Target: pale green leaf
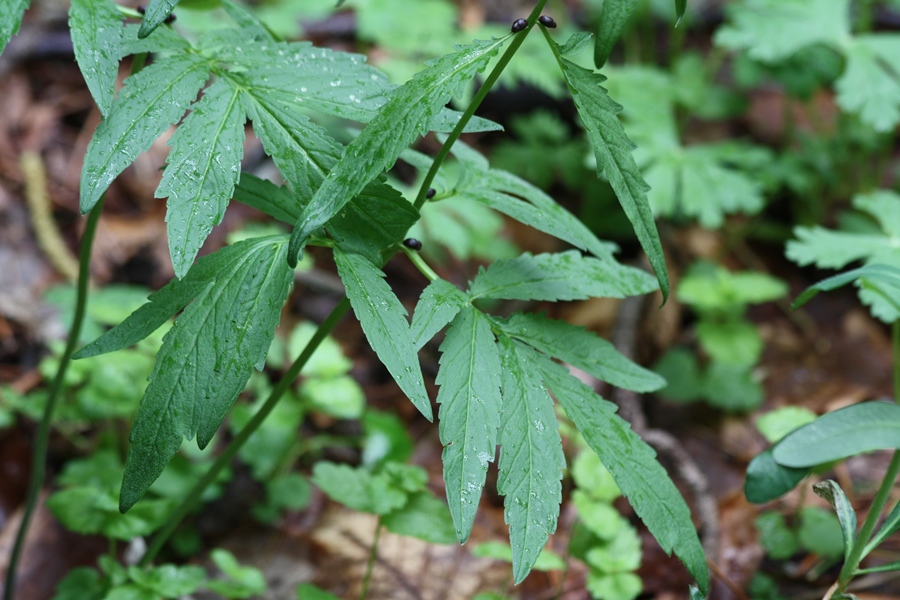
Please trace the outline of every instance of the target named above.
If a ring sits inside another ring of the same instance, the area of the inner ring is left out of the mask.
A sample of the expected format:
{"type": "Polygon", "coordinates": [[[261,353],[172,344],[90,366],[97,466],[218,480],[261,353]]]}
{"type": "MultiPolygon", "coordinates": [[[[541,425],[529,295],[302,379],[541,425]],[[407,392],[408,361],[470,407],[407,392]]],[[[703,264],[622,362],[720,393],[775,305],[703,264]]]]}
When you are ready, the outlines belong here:
{"type": "Polygon", "coordinates": [[[660,240],[647,197],[648,186],[642,176],[632,153],[634,146],[627,136],[617,114],[622,108],[609,97],[601,84],[606,78],[577,65],[558,54],[559,46],[550,42],[557,55],[557,59],[565,77],[592,147],[597,164],[598,175],[602,175],[609,181],[641,244],[656,274],[665,301],[669,292],[669,282],[660,240]]]}
{"type": "Polygon", "coordinates": [[[141,38],[145,38],[151,34],[169,16],[179,0],[150,0],[147,6],[143,17],[138,36],[141,38]]]}
{"type": "Polygon", "coordinates": [[[844,111],[858,114],[861,120],[880,132],[891,132],[900,122],[900,35],[894,34],[858,35],[846,49],[846,66],[843,74],[835,84],[838,104],[844,111]]]}
{"type": "Polygon", "coordinates": [[[616,406],[601,398],[562,367],[543,357],[533,366],[541,371],[545,383],[573,422],[613,476],[623,493],[665,552],[674,552],[681,559],[704,593],[708,590],[709,578],[705,557],[687,505],[664,469],[657,461],[655,452],[630,428],[629,424],[615,414],[616,406]]]}
{"type": "Polygon", "coordinates": [[[305,208],[293,232],[289,256],[290,264],[295,264],[308,237],[340,210],[347,201],[358,193],[385,169],[391,167],[399,156],[418,136],[423,135],[442,108],[476,73],[483,69],[505,40],[501,39],[461,47],[455,52],[434,61],[408,83],[393,91],[388,101],[380,110],[378,114],[347,148],[342,159],[331,171],[325,181],[305,208]]]}
{"type": "Polygon", "coordinates": [[[506,334],[522,341],[551,356],[555,357],[592,375],[601,380],[623,388],[641,392],[655,391],[665,385],[665,380],[658,375],[632,362],[619,353],[612,344],[581,327],[535,314],[517,313],[497,323],[506,334]]]}
{"type": "Polygon", "coordinates": [[[440,386],[437,401],[441,405],[439,428],[441,441],[444,447],[442,457],[448,503],[460,542],[465,542],[469,537],[485,480],[488,464],[494,460],[498,438],[501,408],[500,383],[500,356],[487,318],[474,308],[464,307],[454,319],[441,346],[440,368],[436,381],[440,386]]]}
{"type": "Polygon", "coordinates": [[[784,60],[802,48],[818,43],[841,45],[850,34],[850,0],[744,0],[729,5],[729,23],[719,29],[715,36],[715,44],[734,50],[745,50],[751,58],[763,62],[772,62],[784,60]]]}
{"type": "Polygon", "coordinates": [[[552,402],[529,355],[535,353],[533,349],[503,335],[499,340],[502,361],[501,384],[503,403],[503,415],[500,430],[500,447],[498,492],[504,496],[505,520],[510,528],[514,581],[518,584],[527,576],[549,537],[556,529],[561,497],[560,480],[565,461],[552,402]]]}
{"type": "Polygon", "coordinates": [[[453,522],[447,506],[445,502],[426,491],[411,494],[405,506],[380,517],[382,524],[390,531],[397,534],[414,537],[433,544],[442,544],[447,545],[456,543],[453,522]]]}
{"type": "Polygon", "coordinates": [[[857,516],[849,500],[837,482],[830,480],[826,480],[813,485],[813,490],[815,494],[824,499],[831,505],[835,512],[841,527],[845,560],[849,560],[857,533],[857,516]]]}
{"type": "Polygon", "coordinates": [[[790,433],[773,448],[773,457],[778,464],[790,467],[804,468],[870,451],[887,448],[900,448],[900,406],[892,403],[874,401],[855,404],[821,416],[817,420],[790,433]]]}
{"type": "Polygon", "coordinates": [[[187,54],[161,58],[129,78],[111,107],[109,115],[98,127],[88,147],[81,178],[81,193],[80,206],[83,213],[90,211],[114,179],[145,150],[173,123],[180,119],[209,75],[209,64],[199,56],[187,54]]]}
{"type": "Polygon", "coordinates": [[[107,116],[113,101],[122,40],[123,36],[122,15],[115,4],[107,0],[73,0],[70,8],[69,23],[76,60],[90,91],[102,115],[107,116]]]}
{"type": "Polygon", "coordinates": [[[281,236],[250,239],[233,245],[234,252],[217,261],[219,267],[202,291],[185,309],[165,338],[132,429],[120,504],[123,512],[137,502],[179,448],[183,437],[191,438],[196,435],[200,449],[206,446],[246,384],[254,367],[261,369],[293,277],[292,271],[284,265],[285,239],[281,236]]]}
{"type": "Polygon", "coordinates": [[[595,67],[599,69],[603,67],[610,55],[614,46],[621,36],[626,26],[640,5],[640,0],[604,0],[602,7],[599,28],[597,33],[595,45],[594,60],[595,67]]]}
{"type": "Polygon", "coordinates": [[[585,299],[592,297],[606,297],[619,298],[651,292],[657,288],[656,281],[646,272],[636,268],[624,266],[612,259],[600,259],[584,256],[575,250],[561,253],[532,255],[527,253],[513,259],[495,261],[486,269],[480,269],[470,287],[469,293],[471,298],[485,298],[551,301],[585,299]]]}
{"type": "Polygon", "coordinates": [[[870,264],[823,280],[809,287],[801,293],[791,305],[792,310],[802,306],[821,291],[831,291],[854,281],[867,279],[879,282],[883,286],[893,291],[893,296],[900,299],[900,268],[878,264],[870,264]]]}
{"type": "Polygon", "coordinates": [[[406,310],[384,279],[384,273],[364,257],[335,248],[334,255],[339,274],[346,288],[348,297],[369,343],[401,389],[425,417],[432,421],[431,404],[425,389],[421,369],[409,325],[406,319],[406,310]]]}
{"type": "Polygon", "coordinates": [[[468,299],[456,286],[442,279],[435,279],[423,291],[415,310],[411,327],[412,336],[416,348],[420,349],[446,325],[453,319],[462,307],[468,304],[468,299]]]}
{"type": "Polygon", "coordinates": [[[369,494],[369,484],[372,476],[367,470],[360,468],[354,468],[348,465],[321,461],[314,464],[312,482],[316,485],[331,499],[357,511],[366,512],[372,512],[372,500],[369,494]]]}
{"type": "Polygon", "coordinates": [[[0,2],[0,53],[1,55],[12,36],[18,33],[24,13],[30,4],[30,0],[10,0],[8,1],[0,2]]]}
{"type": "Polygon", "coordinates": [[[166,218],[170,252],[176,277],[184,276],[213,227],[221,222],[239,176],[243,152],[245,115],[240,100],[240,90],[220,78],[206,90],[202,99],[191,107],[191,113],[183,122],[169,142],[172,149],[160,184],[155,195],[159,198],[168,197],[166,218]]]}
{"type": "Polygon", "coordinates": [[[852,262],[890,248],[890,239],[878,235],[866,234],[859,234],[830,230],[819,226],[811,227],[800,226],[793,231],[797,239],[789,241],[786,248],[786,256],[803,267],[812,263],[821,268],[841,268],[852,262]]]}

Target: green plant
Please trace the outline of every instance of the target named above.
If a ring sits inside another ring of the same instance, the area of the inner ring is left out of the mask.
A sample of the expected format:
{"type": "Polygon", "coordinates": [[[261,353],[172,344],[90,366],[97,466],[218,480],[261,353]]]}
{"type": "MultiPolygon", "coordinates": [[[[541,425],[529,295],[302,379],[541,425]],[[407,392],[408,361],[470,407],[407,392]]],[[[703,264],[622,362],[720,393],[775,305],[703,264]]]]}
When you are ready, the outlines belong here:
{"type": "MultiPolygon", "coordinates": [[[[80,350],[75,358],[85,359],[133,346],[179,314],[163,341],[132,428],[119,501],[119,510],[129,512],[148,491],[187,438],[206,448],[255,370],[263,367],[298,261],[310,245],[330,249],[348,295],[320,325],[267,398],[172,512],[140,563],[127,574],[135,583],[155,572],[148,566],[180,521],[275,408],[339,320],[352,307],[372,348],[416,408],[429,420],[434,417],[416,351],[446,326],[437,381],[446,491],[456,536],[463,543],[469,536],[488,467],[500,445],[498,490],[504,495],[515,582],[524,580],[557,522],[564,459],[552,402],[556,398],[666,552],[675,552],[704,591],[708,584],[707,565],[686,505],[653,452],[614,410],[554,359],[564,361],[610,383],[643,392],[661,387],[662,379],[619,355],[609,343],[580,328],[530,312],[499,318],[480,309],[486,300],[560,301],[600,296],[619,298],[669,288],[661,247],[631,144],[616,116],[619,109],[601,86],[605,78],[567,58],[591,41],[584,32],[559,45],[541,24],[542,48],[573,96],[600,172],[611,183],[658,277],[616,263],[612,250],[545,194],[508,173],[491,169],[484,159],[456,142],[463,130],[496,128],[472,115],[536,25],[546,0],[538,0],[520,31],[458,47],[397,88],[359,56],[300,43],[284,43],[251,14],[228,0],[221,3],[235,24],[190,41],[163,24],[176,0],[151,0],[141,23],[122,26],[122,16],[137,16],[107,0],[75,0],[70,14],[76,57],[103,117],[88,147],[81,182],[81,209],[96,218],[104,193],[115,177],[172,124],[180,121],[156,196],[167,197],[169,246],[176,278],[118,325],[80,350]],[[478,202],[574,245],[578,250],[497,260],[478,272],[464,291],[437,275],[418,253],[399,244],[416,220],[451,153],[476,182],[468,193],[478,202]],[[199,249],[233,197],[295,226],[291,234],[250,237],[195,261],[199,249]],[[410,203],[382,176],[422,134],[449,131],[410,203]],[[381,267],[400,251],[429,279],[410,324],[381,267]],[[288,185],[284,188],[239,171],[247,119],[288,185]],[[342,147],[301,110],[368,123],[350,143],[342,147]],[[444,107],[497,58],[494,66],[461,114],[444,107]],[[113,92],[119,59],[133,54],[133,72],[118,95],[113,92]]],[[[384,519],[420,488],[408,467],[387,465],[356,476],[362,486],[387,484],[389,506],[372,506],[384,519]]],[[[20,1],[0,14],[5,43],[26,6],[20,1]]]]}
{"type": "Polygon", "coordinates": [[[688,270],[678,287],[677,294],[679,300],[690,306],[698,316],[696,333],[699,346],[710,361],[705,367],[701,367],[694,353],[684,349],[673,349],[666,353],[654,367],[669,383],[660,392],[662,396],[681,402],[688,402],[702,399],[715,406],[732,411],[746,411],[757,407],[763,401],[763,391],[752,372],[762,353],[763,342],[756,327],[744,317],[747,305],[775,300],[783,296],[788,290],[783,282],[766,274],[754,272],[732,272],[720,266],[705,262],[698,262],[688,270]]]}
{"type": "MultiPolygon", "coordinates": [[[[895,402],[863,402],[823,415],[790,433],[768,450],[754,458],[748,467],[745,493],[751,501],[762,502],[775,498],[791,489],[813,469],[821,464],[880,449],[894,448],[894,454],[863,522],[858,529],[857,515],[845,493],[835,481],[826,480],[814,485],[813,490],[833,507],[841,529],[843,565],[836,581],[826,594],[826,598],[845,599],[857,598],[846,590],[854,577],[865,573],[898,570],[900,566],[897,562],[866,568],[860,566],[860,562],[900,527],[900,502],[885,516],[879,528],[878,523],[887,505],[889,494],[900,471],[900,436],[898,430],[900,411],[895,399],[900,398],[900,319],[893,322],[893,365],[895,402]]],[[[832,290],[855,281],[895,308],[897,295],[900,291],[900,269],[888,265],[871,264],[822,281],[806,290],[794,303],[798,307],[821,291],[832,290]]]]}

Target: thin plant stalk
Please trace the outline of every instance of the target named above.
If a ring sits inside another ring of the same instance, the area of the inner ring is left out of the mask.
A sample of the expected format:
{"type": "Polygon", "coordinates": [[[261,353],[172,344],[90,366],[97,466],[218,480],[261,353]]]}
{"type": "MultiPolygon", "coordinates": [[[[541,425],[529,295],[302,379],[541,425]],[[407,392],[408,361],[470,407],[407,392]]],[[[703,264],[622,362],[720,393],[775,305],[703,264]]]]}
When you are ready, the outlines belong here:
{"type": "Polygon", "coordinates": [[[377,522],[374,537],[368,559],[359,600],[366,600],[377,555],[377,550],[381,534],[382,526],[381,516],[379,516],[377,522]]]}
{"type": "Polygon", "coordinates": [[[4,586],[4,599],[13,600],[16,584],[16,573],[27,533],[44,479],[46,467],[47,450],[52,418],[64,385],[65,376],[73,354],[78,346],[86,310],[90,277],[90,261],[92,246],[104,199],[102,197],[89,214],[83,234],[79,256],[79,267],[74,317],[65,348],[61,357],[57,371],[52,383],[34,444],[32,467],[25,500],[23,517],[19,526],[10,558],[4,586]]]}
{"type": "MultiPolygon", "coordinates": [[[[270,394],[261,408],[232,440],[210,468],[187,493],[181,503],[171,514],[163,527],[153,540],[139,564],[143,567],[148,566],[184,518],[196,504],[207,487],[215,481],[221,471],[229,465],[231,460],[247,440],[256,430],[291,386],[310,357],[350,307],[349,300],[345,297],[319,327],[313,337],[270,394]]],[[[414,205],[419,210],[426,200],[426,194],[440,167],[448,155],[453,144],[459,137],[479,106],[525,39],[526,34],[535,24],[547,0],[539,0],[528,18],[529,25],[526,29],[516,34],[512,42],[479,89],[440,149],[422,183],[414,205]]],[[[424,271],[429,278],[436,275],[430,268],[424,271]]],[[[386,258],[385,262],[395,255],[396,251],[386,258]]],[[[413,261],[420,268],[424,263],[413,261]]]]}

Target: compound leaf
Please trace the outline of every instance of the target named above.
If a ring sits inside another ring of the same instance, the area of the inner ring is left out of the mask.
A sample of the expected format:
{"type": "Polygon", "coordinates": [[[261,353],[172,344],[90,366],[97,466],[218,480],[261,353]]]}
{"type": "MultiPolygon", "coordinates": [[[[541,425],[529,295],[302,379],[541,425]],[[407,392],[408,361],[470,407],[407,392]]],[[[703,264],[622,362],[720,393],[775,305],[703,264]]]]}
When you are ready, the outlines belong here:
{"type": "Polygon", "coordinates": [[[501,386],[503,402],[503,415],[500,430],[500,449],[498,492],[504,496],[505,520],[509,524],[515,584],[520,582],[527,576],[546,543],[549,535],[556,529],[561,493],[560,480],[565,461],[552,402],[538,372],[533,367],[534,358],[527,358],[534,350],[506,336],[500,336],[499,343],[501,354],[501,386]]]}
{"type": "Polygon", "coordinates": [[[126,80],[126,84],[112,105],[108,117],[100,123],[88,147],[82,172],[80,207],[83,214],[90,211],[114,179],[142,152],[148,149],[155,139],[182,116],[209,75],[209,63],[197,55],[183,54],[161,58],[126,80]]]}
{"type": "Polygon", "coordinates": [[[411,328],[413,340],[416,348],[420,349],[446,325],[450,323],[462,307],[468,304],[468,299],[456,286],[443,279],[435,279],[423,290],[413,316],[411,328]]]}
{"type": "Polygon", "coordinates": [[[233,199],[258,210],[283,222],[291,224],[295,222],[299,211],[299,203],[296,196],[285,187],[276,185],[272,182],[247,173],[242,173],[241,179],[234,191],[233,199]]]}
{"type": "Polygon", "coordinates": [[[850,35],[849,0],[745,0],[729,6],[730,23],[720,28],[715,35],[715,44],[734,50],[745,49],[751,59],[770,63],[786,59],[802,48],[818,43],[839,45],[850,35]]]}
{"type": "Polygon", "coordinates": [[[584,256],[575,250],[561,253],[532,255],[527,253],[513,259],[495,261],[487,269],[481,268],[472,283],[469,292],[471,298],[485,298],[553,301],[583,299],[591,297],[606,297],[621,298],[650,292],[658,288],[652,276],[636,268],[624,266],[611,259],[600,259],[584,256]]]}
{"type": "Polygon", "coordinates": [[[480,311],[468,306],[460,310],[452,322],[441,348],[440,368],[436,381],[440,386],[437,401],[441,405],[439,428],[443,448],[442,458],[447,497],[457,536],[462,544],[468,539],[484,484],[488,464],[494,460],[500,423],[501,402],[499,373],[501,369],[499,352],[488,320],[480,311]]]}
{"type": "Polygon", "coordinates": [[[180,278],[186,274],[200,248],[214,226],[220,224],[240,173],[240,164],[243,152],[245,114],[240,101],[240,90],[220,78],[206,90],[202,99],[193,105],[191,113],[176,131],[169,143],[172,148],[161,182],[156,192],[158,198],[168,197],[167,214],[169,247],[176,277],[180,278]]]}
{"type": "Polygon", "coordinates": [[[900,298],[900,268],[878,264],[870,264],[823,280],[809,287],[800,294],[791,305],[792,310],[802,306],[820,292],[833,290],[860,279],[870,279],[881,283],[889,288],[893,288],[895,297],[900,298]]]}
{"type": "Polygon", "coordinates": [[[617,115],[622,108],[612,100],[601,85],[605,77],[577,65],[559,54],[560,46],[547,37],[567,82],[596,158],[598,174],[606,177],[612,187],[642,246],[655,272],[665,301],[669,293],[669,281],[661,244],[647,197],[648,186],[642,177],[632,152],[634,145],[628,138],[617,115]]]}
{"type": "Polygon", "coordinates": [[[137,502],[178,450],[184,437],[191,438],[196,435],[200,449],[206,446],[247,382],[254,367],[261,368],[280,316],[281,308],[291,284],[293,273],[285,264],[286,236],[268,236],[233,244],[234,251],[221,256],[211,255],[207,266],[218,266],[204,288],[186,308],[165,337],[133,426],[120,499],[120,510],[124,512],[137,502]]]}
{"type": "Polygon", "coordinates": [[[289,257],[290,264],[295,264],[308,237],[339,211],[347,201],[358,193],[386,168],[392,166],[401,153],[420,135],[425,133],[436,116],[448,101],[478,72],[482,70],[506,38],[459,47],[456,52],[437,59],[410,81],[393,91],[388,101],[364,130],[348,146],[342,159],[331,171],[325,181],[305,207],[292,235],[289,257]]]}
{"type": "Polygon", "coordinates": [[[595,42],[594,63],[597,69],[603,68],[614,46],[621,36],[624,29],[640,5],[640,0],[606,0],[603,4],[599,27],[595,42]]]}
{"type": "Polygon", "coordinates": [[[347,295],[369,343],[404,393],[426,418],[432,420],[432,409],[424,384],[416,350],[407,320],[405,309],[384,279],[384,273],[365,257],[335,248],[334,255],[339,274],[346,288],[347,295]]]}
{"type": "Polygon", "coordinates": [[[70,7],[69,24],[75,56],[81,72],[102,115],[107,116],[113,101],[123,36],[122,15],[115,4],[107,0],[73,0],[70,7]]]}
{"type": "Polygon", "coordinates": [[[182,51],[191,48],[191,44],[171,27],[158,28],[146,38],[139,38],[137,34],[140,26],[136,24],[126,23],[120,46],[120,57],[147,52],[148,53],[155,53],[167,51],[182,51]]]}
{"type": "Polygon", "coordinates": [[[145,38],[151,34],[169,16],[179,0],[150,0],[145,11],[138,35],[139,38],[145,38]]]}
{"type": "Polygon", "coordinates": [[[2,53],[12,36],[18,33],[24,13],[30,4],[30,0],[11,0],[0,3],[0,55],[2,53]]]}
{"type": "Polygon", "coordinates": [[[864,402],[831,412],[820,417],[815,421],[790,433],[773,448],[773,457],[778,464],[789,467],[805,468],[866,452],[888,448],[900,448],[900,408],[897,404],[884,402],[864,402]]]}
{"type": "Polygon", "coordinates": [[[705,558],[688,508],[678,490],[656,458],[656,454],[630,427],[628,423],[615,414],[616,406],[598,396],[561,366],[544,357],[536,357],[534,367],[540,370],[545,383],[578,429],[612,475],[621,490],[665,552],[674,552],[681,559],[704,593],[708,591],[709,577],[705,558]]]}
{"type": "Polygon", "coordinates": [[[551,356],[555,357],[600,379],[616,386],[640,392],[657,391],[665,385],[665,380],[657,374],[634,363],[619,353],[612,344],[581,327],[564,322],[550,319],[543,315],[523,313],[517,313],[497,323],[506,334],[522,341],[551,356]]]}

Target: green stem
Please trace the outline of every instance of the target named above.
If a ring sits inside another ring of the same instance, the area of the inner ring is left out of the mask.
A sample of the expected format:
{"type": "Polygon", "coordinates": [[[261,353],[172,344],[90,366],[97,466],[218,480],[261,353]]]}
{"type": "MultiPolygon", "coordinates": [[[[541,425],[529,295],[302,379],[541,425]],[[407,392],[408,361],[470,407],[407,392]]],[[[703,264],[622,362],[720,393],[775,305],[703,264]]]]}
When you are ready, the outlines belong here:
{"type": "MultiPolygon", "coordinates": [[[[878,521],[887,503],[892,488],[900,470],[900,450],[896,450],[873,500],[865,520],[855,540],[850,553],[840,572],[837,583],[839,592],[844,592],[852,579],[856,575],[859,564],[867,549],[868,544],[874,532],[878,521]]],[[[894,391],[895,401],[900,397],[900,321],[895,321],[892,326],[894,391]]]]}
{"type": "Polygon", "coordinates": [[[462,115],[459,121],[442,145],[422,183],[414,203],[415,209],[421,209],[425,202],[427,193],[438,171],[455,143],[481,103],[490,91],[537,21],[547,0],[539,0],[528,18],[528,26],[523,30],[515,34],[512,42],[483,83],[462,115]]]}
{"type": "Polygon", "coordinates": [[[377,557],[377,552],[382,526],[381,516],[379,516],[377,521],[374,539],[373,540],[369,555],[365,574],[360,595],[359,600],[365,600],[367,596],[371,580],[372,573],[374,568],[375,561],[377,557]]]}
{"type": "Polygon", "coordinates": [[[19,526],[8,566],[4,588],[4,598],[12,600],[15,588],[17,567],[45,474],[48,441],[53,413],[62,391],[65,375],[74,352],[79,343],[80,335],[86,311],[90,273],[90,261],[92,245],[104,200],[103,196],[89,214],[82,239],[79,257],[79,271],[77,283],[77,293],[73,321],[65,348],[52,384],[39,427],[33,451],[33,466],[27,490],[22,520],[19,526]]]}
{"type": "Polygon", "coordinates": [[[291,387],[314,352],[350,308],[349,300],[345,297],[332,311],[316,331],[299,356],[285,373],[260,409],[232,440],[203,477],[198,480],[187,494],[182,502],[168,518],[165,525],[154,538],[146,553],[140,561],[140,566],[145,567],[152,561],[182,520],[200,499],[204,490],[217,479],[222,470],[226,468],[242,446],[271,412],[281,398],[291,387]]]}
{"type": "Polygon", "coordinates": [[[434,281],[440,277],[435,272],[424,260],[418,252],[408,248],[403,247],[402,249],[414,266],[430,281],[434,281]]]}

